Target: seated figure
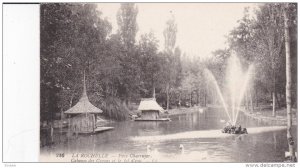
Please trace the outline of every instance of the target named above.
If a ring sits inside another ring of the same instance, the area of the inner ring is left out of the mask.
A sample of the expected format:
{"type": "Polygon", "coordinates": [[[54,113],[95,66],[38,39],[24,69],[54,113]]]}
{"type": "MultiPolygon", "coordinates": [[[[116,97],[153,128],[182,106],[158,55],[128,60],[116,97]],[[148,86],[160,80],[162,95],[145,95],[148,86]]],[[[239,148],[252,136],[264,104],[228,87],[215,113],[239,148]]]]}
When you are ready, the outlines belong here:
{"type": "Polygon", "coordinates": [[[243,128],[241,132],[243,134],[248,134],[248,133],[246,128],[243,128]]]}
{"type": "Polygon", "coordinates": [[[227,124],[226,125],[221,131],[222,133],[235,134],[248,134],[247,130],[246,128],[242,128],[241,125],[235,126],[236,125],[227,124]]]}
{"type": "Polygon", "coordinates": [[[242,129],[241,125],[240,125],[236,127],[234,131],[236,131],[233,133],[237,134],[241,134],[242,129]]]}

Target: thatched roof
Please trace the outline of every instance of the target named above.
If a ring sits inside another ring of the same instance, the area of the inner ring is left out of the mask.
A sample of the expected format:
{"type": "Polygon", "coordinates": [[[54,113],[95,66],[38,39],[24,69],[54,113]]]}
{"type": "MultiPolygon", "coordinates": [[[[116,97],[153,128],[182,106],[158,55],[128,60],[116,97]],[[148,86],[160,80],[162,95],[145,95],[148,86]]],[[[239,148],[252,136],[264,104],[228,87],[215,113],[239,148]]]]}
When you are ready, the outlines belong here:
{"type": "Polygon", "coordinates": [[[138,108],[139,111],[143,111],[152,110],[157,111],[164,112],[164,109],[157,103],[155,98],[145,98],[143,99],[142,99],[138,108]]]}
{"type": "Polygon", "coordinates": [[[91,113],[101,113],[104,112],[100,109],[96,107],[92,104],[90,102],[87,95],[86,91],[85,78],[85,74],[84,74],[83,91],[82,97],[80,99],[78,103],[63,113],[68,114],[74,114],[91,113]]]}

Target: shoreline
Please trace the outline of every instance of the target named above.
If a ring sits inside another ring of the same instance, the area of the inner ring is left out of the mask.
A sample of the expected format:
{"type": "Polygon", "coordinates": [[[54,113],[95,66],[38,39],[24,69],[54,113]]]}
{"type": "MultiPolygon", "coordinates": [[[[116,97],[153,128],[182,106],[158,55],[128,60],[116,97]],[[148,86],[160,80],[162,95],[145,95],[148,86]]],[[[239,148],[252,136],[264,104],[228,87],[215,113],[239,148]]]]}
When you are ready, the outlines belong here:
{"type": "MultiPolygon", "coordinates": [[[[267,123],[270,125],[286,125],[287,123],[286,108],[277,109],[277,115],[274,117],[269,114],[272,114],[272,110],[268,109],[264,109],[260,106],[255,108],[253,112],[243,109],[239,109],[244,115],[258,121],[259,122],[267,123]]],[[[211,107],[219,108],[213,105],[209,105],[205,107],[197,106],[196,106],[188,108],[184,107],[171,109],[169,110],[168,114],[165,113],[160,116],[164,117],[173,116],[182,114],[186,114],[190,113],[199,112],[199,109],[203,109],[203,111],[207,110],[210,106],[211,107]]],[[[298,125],[297,116],[297,109],[292,109],[292,125],[298,125]]],[[[221,108],[223,107],[218,107],[221,108]]]]}
{"type": "Polygon", "coordinates": [[[203,112],[209,107],[193,106],[195,107],[186,108],[188,107],[183,107],[171,109],[167,112],[169,113],[165,113],[161,115],[162,117],[173,116],[182,114],[186,114],[190,113],[199,112],[200,108],[201,110],[202,108],[203,112]]]}
{"type": "MultiPolygon", "coordinates": [[[[286,109],[284,108],[277,110],[277,114],[275,117],[266,115],[267,114],[272,114],[272,110],[266,110],[256,109],[252,112],[248,110],[243,109],[239,109],[240,111],[244,113],[244,115],[258,121],[259,122],[264,122],[273,125],[286,125],[287,123],[287,116],[281,114],[286,114],[286,109]]],[[[297,109],[292,109],[292,125],[298,125],[297,118],[297,109]]]]}

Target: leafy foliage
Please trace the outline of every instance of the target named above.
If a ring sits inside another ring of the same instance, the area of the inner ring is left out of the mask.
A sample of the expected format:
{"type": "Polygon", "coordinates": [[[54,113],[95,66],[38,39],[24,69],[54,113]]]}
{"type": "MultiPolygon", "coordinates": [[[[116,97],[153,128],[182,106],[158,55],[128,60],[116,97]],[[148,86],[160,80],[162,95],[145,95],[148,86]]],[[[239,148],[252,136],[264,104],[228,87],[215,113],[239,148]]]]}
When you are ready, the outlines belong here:
{"type": "MultiPolygon", "coordinates": [[[[203,59],[200,55],[193,57],[181,52],[180,46],[176,46],[177,26],[174,16],[166,22],[166,26],[163,32],[165,48],[159,52],[158,41],[152,32],[142,34],[137,43],[136,38],[138,28],[137,21],[138,9],[134,3],[122,3],[117,15],[118,30],[116,34],[112,34],[112,25],[103,17],[95,4],[83,4],[50,3],[41,5],[41,56],[40,60],[41,66],[41,82],[40,86],[41,92],[41,120],[53,120],[61,113],[77,103],[82,93],[83,88],[83,74],[85,70],[88,96],[91,103],[102,109],[107,117],[118,120],[124,120],[128,118],[132,103],[138,103],[143,97],[152,97],[154,92],[158,102],[168,108],[188,104],[206,105],[206,103],[216,103],[216,94],[209,88],[204,72],[206,68],[211,70],[220,84],[225,83],[224,79],[227,59],[232,51],[236,52],[242,61],[243,66],[247,69],[250,64],[255,64],[255,78],[253,89],[258,93],[257,98],[268,99],[268,95],[273,91],[272,84],[274,78],[276,82],[276,92],[283,95],[285,86],[285,51],[283,43],[283,24],[281,4],[273,3],[263,4],[256,10],[254,18],[249,13],[249,9],[245,9],[244,17],[239,21],[239,25],[231,31],[228,37],[229,48],[216,50],[211,58],[203,59]]],[[[289,4],[291,42],[292,76],[292,100],[296,103],[297,75],[297,4],[289,4]]]]}

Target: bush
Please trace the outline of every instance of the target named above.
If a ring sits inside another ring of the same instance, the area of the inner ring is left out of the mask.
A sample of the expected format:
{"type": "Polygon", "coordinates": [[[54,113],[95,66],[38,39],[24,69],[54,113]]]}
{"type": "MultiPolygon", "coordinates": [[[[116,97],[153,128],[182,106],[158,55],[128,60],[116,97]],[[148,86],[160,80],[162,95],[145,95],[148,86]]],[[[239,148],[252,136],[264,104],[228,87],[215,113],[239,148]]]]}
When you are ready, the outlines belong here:
{"type": "Polygon", "coordinates": [[[106,97],[102,103],[101,108],[103,111],[103,115],[109,118],[114,120],[121,121],[129,119],[129,115],[130,111],[125,103],[120,100],[119,98],[111,97],[106,97]]]}

